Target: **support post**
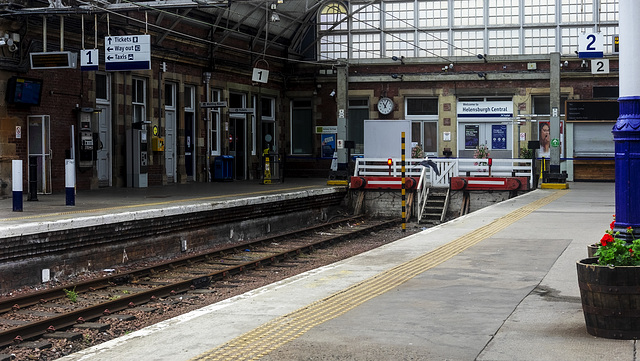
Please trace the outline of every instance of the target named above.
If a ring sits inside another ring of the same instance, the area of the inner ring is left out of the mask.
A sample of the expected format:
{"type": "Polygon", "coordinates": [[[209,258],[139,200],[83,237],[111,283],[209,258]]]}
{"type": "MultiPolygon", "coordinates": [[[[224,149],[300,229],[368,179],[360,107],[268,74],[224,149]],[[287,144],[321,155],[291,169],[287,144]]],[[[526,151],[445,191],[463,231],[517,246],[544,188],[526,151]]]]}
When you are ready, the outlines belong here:
{"type": "Polygon", "coordinates": [[[406,204],[405,169],[405,132],[401,132],[401,191],[402,213],[402,232],[406,232],[406,204]]]}
{"type": "Polygon", "coordinates": [[[66,198],[65,196],[67,206],[75,206],[75,162],[73,159],[65,159],[65,192],[66,198]]]}
{"type": "Polygon", "coordinates": [[[637,60],[640,55],[640,47],[634,45],[634,39],[640,30],[640,22],[636,20],[640,15],[640,7],[634,0],[620,0],[619,5],[620,18],[619,23],[621,45],[619,55],[619,66],[620,70],[619,81],[619,117],[612,130],[615,144],[615,214],[616,220],[614,231],[620,231],[620,237],[629,241],[640,236],[640,174],[638,170],[640,166],[640,84],[637,80],[640,75],[640,64],[637,60]],[[633,228],[634,234],[630,235],[626,231],[627,227],[633,228]]]}
{"type": "Polygon", "coordinates": [[[12,160],[12,187],[13,209],[14,212],[23,212],[23,179],[22,160],[12,160]]]}

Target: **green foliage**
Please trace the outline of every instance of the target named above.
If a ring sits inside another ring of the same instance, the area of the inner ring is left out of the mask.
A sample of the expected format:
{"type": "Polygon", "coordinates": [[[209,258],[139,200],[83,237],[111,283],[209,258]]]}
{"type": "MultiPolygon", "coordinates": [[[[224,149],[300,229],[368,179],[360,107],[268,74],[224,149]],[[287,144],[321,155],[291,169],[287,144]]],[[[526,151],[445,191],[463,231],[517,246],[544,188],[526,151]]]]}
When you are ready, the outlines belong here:
{"type": "Polygon", "coordinates": [[[520,149],[520,158],[526,159],[530,159],[533,157],[534,151],[533,149],[529,149],[529,148],[524,147],[520,149]]]}
{"type": "MultiPolygon", "coordinates": [[[[612,266],[636,266],[640,265],[640,239],[635,239],[629,243],[619,237],[620,233],[619,231],[613,232],[613,227],[616,222],[611,222],[611,229],[606,231],[600,242],[598,249],[595,254],[598,259],[598,264],[612,266]]],[[[626,231],[628,234],[633,235],[633,229],[629,226],[626,231]]]]}
{"type": "Polygon", "coordinates": [[[65,293],[67,298],[73,303],[77,302],[78,293],[75,290],[75,286],[73,290],[62,289],[65,293]]]}

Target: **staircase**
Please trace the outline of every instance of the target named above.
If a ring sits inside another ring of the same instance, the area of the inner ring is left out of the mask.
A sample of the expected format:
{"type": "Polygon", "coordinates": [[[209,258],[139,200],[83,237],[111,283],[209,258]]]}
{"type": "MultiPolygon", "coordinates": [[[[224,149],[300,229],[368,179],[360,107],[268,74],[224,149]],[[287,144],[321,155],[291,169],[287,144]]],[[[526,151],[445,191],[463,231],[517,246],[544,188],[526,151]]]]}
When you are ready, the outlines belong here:
{"type": "Polygon", "coordinates": [[[449,201],[449,188],[429,187],[426,192],[426,196],[423,205],[419,208],[418,221],[419,223],[438,224],[444,221],[448,209],[449,201]]]}

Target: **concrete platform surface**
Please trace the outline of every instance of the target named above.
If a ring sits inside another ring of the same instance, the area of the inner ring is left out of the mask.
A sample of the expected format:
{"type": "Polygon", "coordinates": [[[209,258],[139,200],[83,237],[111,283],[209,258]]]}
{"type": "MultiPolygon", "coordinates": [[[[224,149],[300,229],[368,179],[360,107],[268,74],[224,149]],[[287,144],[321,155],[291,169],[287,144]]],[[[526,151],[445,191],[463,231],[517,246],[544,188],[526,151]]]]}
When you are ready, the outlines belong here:
{"type": "Polygon", "coordinates": [[[527,361],[584,360],[636,360],[636,342],[595,338],[586,332],[578,290],[575,262],[587,256],[586,246],[600,239],[614,215],[614,185],[610,183],[571,183],[568,190],[537,190],[410,236],[380,248],[189,313],[60,359],[64,361],[96,360],[268,360],[477,360],[486,361],[509,360],[527,361]]]}

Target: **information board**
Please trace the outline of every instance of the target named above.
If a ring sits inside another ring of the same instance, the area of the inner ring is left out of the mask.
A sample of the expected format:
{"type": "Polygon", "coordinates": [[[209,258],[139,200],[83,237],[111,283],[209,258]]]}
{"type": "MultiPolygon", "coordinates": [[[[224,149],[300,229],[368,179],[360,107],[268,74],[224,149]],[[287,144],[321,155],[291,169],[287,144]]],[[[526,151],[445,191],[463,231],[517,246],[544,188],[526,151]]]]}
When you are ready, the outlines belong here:
{"type": "Polygon", "coordinates": [[[111,36],[105,37],[105,70],[110,71],[148,70],[151,68],[150,41],[150,35],[126,35],[124,36],[111,36]]]}
{"type": "Polygon", "coordinates": [[[593,100],[586,100],[582,101],[566,101],[566,117],[567,121],[606,121],[604,120],[615,121],[619,116],[619,105],[618,101],[612,100],[605,100],[601,101],[593,100]]]}

